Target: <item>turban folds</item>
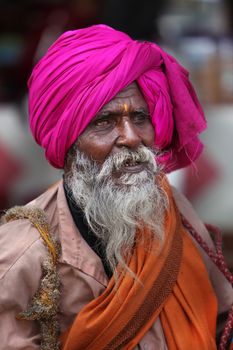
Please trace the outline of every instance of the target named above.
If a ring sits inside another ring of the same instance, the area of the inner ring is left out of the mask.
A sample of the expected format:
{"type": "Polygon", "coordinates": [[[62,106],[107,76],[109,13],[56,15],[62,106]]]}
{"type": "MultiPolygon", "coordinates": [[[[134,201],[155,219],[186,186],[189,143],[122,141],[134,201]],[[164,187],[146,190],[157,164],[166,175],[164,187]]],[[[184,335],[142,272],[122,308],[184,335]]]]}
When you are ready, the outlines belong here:
{"type": "Polygon", "coordinates": [[[167,172],[186,166],[198,157],[203,147],[198,138],[198,134],[205,129],[206,125],[203,112],[193,89],[188,79],[188,72],[172,57],[155,44],[150,42],[140,42],[132,39],[126,34],[105,25],[95,25],[88,28],[66,32],[51,46],[46,54],[36,65],[28,82],[29,92],[29,110],[30,126],[35,139],[45,150],[46,158],[54,167],[63,168],[65,156],[68,150],[103,106],[111,100],[119,92],[131,83],[136,80],[148,105],[152,122],[155,132],[155,145],[160,151],[157,161],[162,164],[167,172]]]}

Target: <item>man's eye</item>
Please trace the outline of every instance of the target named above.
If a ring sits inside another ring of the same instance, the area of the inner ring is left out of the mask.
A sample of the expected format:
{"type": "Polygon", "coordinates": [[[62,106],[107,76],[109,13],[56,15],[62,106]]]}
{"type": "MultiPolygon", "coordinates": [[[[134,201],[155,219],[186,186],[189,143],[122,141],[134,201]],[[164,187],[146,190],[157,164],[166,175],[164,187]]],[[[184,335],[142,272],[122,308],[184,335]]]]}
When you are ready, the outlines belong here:
{"type": "Polygon", "coordinates": [[[114,121],[112,119],[108,118],[104,119],[101,119],[94,121],[92,125],[93,125],[93,127],[97,130],[106,130],[112,128],[114,125],[114,121]]]}
{"type": "Polygon", "coordinates": [[[110,123],[109,122],[106,118],[106,121],[105,119],[103,120],[99,120],[95,121],[94,125],[98,127],[99,126],[106,126],[110,123]]]}
{"type": "Polygon", "coordinates": [[[141,113],[143,114],[138,114],[133,116],[133,122],[137,124],[141,124],[145,122],[150,121],[150,116],[146,114],[141,113]]]}

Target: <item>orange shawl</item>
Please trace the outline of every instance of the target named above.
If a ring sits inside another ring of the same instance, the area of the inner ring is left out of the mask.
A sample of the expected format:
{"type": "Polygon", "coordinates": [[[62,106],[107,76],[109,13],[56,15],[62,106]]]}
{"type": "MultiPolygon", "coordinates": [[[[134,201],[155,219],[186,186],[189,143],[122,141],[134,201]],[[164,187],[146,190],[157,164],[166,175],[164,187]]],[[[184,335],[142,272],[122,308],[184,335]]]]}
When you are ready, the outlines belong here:
{"type": "MultiPolygon", "coordinates": [[[[193,349],[212,350],[216,349],[215,340],[215,332],[217,309],[216,299],[209,281],[207,272],[197,249],[182,225],[181,220],[173,199],[170,187],[164,180],[164,186],[169,198],[169,207],[165,216],[164,233],[164,242],[161,248],[155,241],[149,248],[145,241],[137,243],[129,264],[130,269],[135,272],[139,280],[138,282],[128,274],[121,277],[116,291],[114,279],[112,278],[103,294],[86,305],[76,317],[71,327],[61,336],[62,350],[110,350],[123,349],[128,350],[132,349],[137,345],[159,315],[169,350],[182,350],[193,349]]],[[[146,228],[139,234],[150,238],[150,231],[146,228]]]]}

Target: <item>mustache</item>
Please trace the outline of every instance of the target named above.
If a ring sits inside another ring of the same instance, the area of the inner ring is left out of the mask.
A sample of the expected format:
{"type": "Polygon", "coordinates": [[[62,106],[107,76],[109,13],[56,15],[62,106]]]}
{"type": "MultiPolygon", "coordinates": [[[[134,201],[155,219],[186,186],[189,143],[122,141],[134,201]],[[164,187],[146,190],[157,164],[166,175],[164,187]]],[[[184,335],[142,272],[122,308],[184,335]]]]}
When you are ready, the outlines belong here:
{"type": "Polygon", "coordinates": [[[130,150],[126,148],[122,148],[122,150],[114,155],[110,155],[105,161],[101,167],[100,166],[98,177],[102,178],[111,174],[115,172],[120,172],[124,167],[137,165],[143,163],[146,165],[146,170],[156,174],[158,167],[155,159],[156,155],[156,151],[150,149],[145,146],[140,145],[137,150],[130,150]]]}

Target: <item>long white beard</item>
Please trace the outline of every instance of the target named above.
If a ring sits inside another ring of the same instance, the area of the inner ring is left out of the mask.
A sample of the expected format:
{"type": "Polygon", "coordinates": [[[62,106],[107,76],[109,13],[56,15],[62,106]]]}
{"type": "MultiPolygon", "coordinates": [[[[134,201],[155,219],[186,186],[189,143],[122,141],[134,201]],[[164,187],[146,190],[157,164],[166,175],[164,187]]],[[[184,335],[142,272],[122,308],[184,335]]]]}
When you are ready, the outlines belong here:
{"type": "Polygon", "coordinates": [[[89,226],[92,230],[101,240],[105,248],[107,262],[115,275],[116,267],[119,263],[123,270],[127,270],[132,274],[127,265],[128,258],[130,257],[135,240],[136,229],[141,228],[145,225],[151,229],[155,238],[162,242],[163,237],[163,225],[164,213],[167,203],[167,198],[155,177],[160,173],[153,152],[144,146],[140,146],[137,151],[131,151],[125,148],[119,153],[106,159],[102,167],[96,162],[88,158],[77,150],[76,159],[73,160],[71,168],[69,172],[65,172],[65,179],[66,185],[71,192],[72,196],[76,203],[83,211],[89,226]],[[142,162],[147,164],[146,169],[138,173],[120,172],[121,168],[128,163],[133,164],[137,164],[142,162]],[[119,176],[114,176],[117,172],[119,176]]]}

